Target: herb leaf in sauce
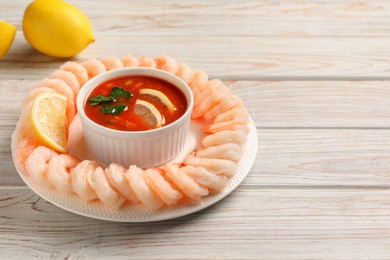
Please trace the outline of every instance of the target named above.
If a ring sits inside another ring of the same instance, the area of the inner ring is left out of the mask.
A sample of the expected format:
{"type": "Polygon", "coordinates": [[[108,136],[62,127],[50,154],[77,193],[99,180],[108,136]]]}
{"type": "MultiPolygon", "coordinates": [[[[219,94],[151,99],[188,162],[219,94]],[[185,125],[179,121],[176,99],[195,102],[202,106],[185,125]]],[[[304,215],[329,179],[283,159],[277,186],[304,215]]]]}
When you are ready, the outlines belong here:
{"type": "Polygon", "coordinates": [[[102,106],[99,110],[100,113],[104,114],[108,114],[117,115],[126,109],[128,107],[124,104],[123,103],[113,106],[102,106]]]}
{"type": "Polygon", "coordinates": [[[91,106],[95,106],[101,103],[102,102],[111,102],[116,101],[110,96],[104,96],[98,95],[100,96],[95,96],[91,98],[88,99],[88,103],[89,102],[91,106]]]}
{"type": "Polygon", "coordinates": [[[112,98],[116,98],[122,96],[128,99],[129,98],[134,95],[131,92],[127,91],[120,87],[114,86],[111,91],[110,94],[110,95],[112,98]]]}
{"type": "Polygon", "coordinates": [[[103,103],[106,103],[111,102],[115,104],[117,100],[115,100],[119,97],[124,97],[127,99],[134,95],[128,91],[127,91],[120,87],[116,86],[115,86],[111,89],[110,96],[104,96],[100,95],[89,98],[88,101],[89,102],[91,106],[102,105],[99,110],[99,112],[103,114],[107,114],[118,115],[128,107],[126,105],[122,103],[117,105],[109,106],[108,106],[103,103]]]}

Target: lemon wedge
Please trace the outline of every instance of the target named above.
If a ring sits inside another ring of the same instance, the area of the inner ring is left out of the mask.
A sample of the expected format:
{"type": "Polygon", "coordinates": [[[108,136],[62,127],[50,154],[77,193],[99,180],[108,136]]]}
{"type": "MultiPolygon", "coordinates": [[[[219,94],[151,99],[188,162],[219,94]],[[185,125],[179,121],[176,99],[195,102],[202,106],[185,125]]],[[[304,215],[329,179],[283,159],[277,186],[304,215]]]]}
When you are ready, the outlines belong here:
{"type": "Polygon", "coordinates": [[[58,0],[35,0],[29,4],[24,13],[22,24],[23,33],[27,41],[33,48],[42,53],[50,56],[63,58],[66,57],[71,57],[79,53],[95,40],[94,39],[91,26],[86,16],[77,8],[64,1],[58,0]]]}
{"type": "Polygon", "coordinates": [[[0,39],[1,37],[0,44],[0,59],[7,53],[14,39],[16,31],[16,27],[10,24],[0,20],[0,39]]]}
{"type": "Polygon", "coordinates": [[[158,128],[162,126],[163,122],[163,119],[160,112],[159,111],[154,105],[148,102],[143,100],[137,99],[135,105],[134,110],[135,114],[136,114],[143,117],[150,126],[154,128],[158,128]]]}
{"type": "Polygon", "coordinates": [[[153,89],[145,88],[139,90],[139,93],[145,95],[150,95],[157,98],[167,107],[169,111],[173,111],[177,109],[175,107],[173,104],[170,100],[165,94],[160,91],[153,89]]]}
{"type": "Polygon", "coordinates": [[[66,112],[67,100],[65,96],[57,93],[44,93],[35,97],[32,107],[30,119],[31,121],[32,127],[39,140],[52,149],[62,153],[67,153],[67,133],[66,124],[67,126],[66,112]]]}

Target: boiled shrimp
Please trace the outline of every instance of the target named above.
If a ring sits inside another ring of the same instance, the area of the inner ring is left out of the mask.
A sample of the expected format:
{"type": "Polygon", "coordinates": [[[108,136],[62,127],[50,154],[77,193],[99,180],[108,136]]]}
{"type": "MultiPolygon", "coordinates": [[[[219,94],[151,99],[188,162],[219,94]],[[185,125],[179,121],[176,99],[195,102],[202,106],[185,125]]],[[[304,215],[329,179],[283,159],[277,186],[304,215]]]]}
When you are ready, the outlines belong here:
{"type": "Polygon", "coordinates": [[[155,61],[157,68],[168,72],[172,74],[174,74],[176,73],[178,69],[178,65],[177,61],[170,57],[164,54],[165,55],[160,56],[155,59],[155,61]]]}
{"type": "Polygon", "coordinates": [[[214,119],[213,123],[219,123],[234,120],[238,121],[238,122],[247,124],[249,121],[249,114],[247,110],[245,108],[241,107],[235,107],[237,108],[233,108],[225,112],[220,114],[214,119]]]}
{"type": "Polygon", "coordinates": [[[147,184],[144,175],[144,171],[136,166],[132,165],[133,166],[130,166],[126,173],[126,178],[127,178],[129,182],[131,187],[135,193],[137,197],[141,202],[143,205],[150,209],[155,210],[163,206],[163,203],[159,197],[157,197],[147,184]]]}
{"type": "Polygon", "coordinates": [[[227,176],[228,177],[232,177],[235,173],[237,169],[237,165],[235,162],[228,160],[224,159],[204,158],[197,157],[189,155],[186,159],[185,158],[184,164],[196,167],[201,167],[205,168],[209,171],[216,174],[222,174],[227,176]]]}
{"type": "Polygon", "coordinates": [[[147,169],[144,173],[147,185],[156,193],[165,204],[170,205],[176,204],[179,200],[183,197],[181,193],[176,190],[166,181],[162,175],[164,172],[162,169],[158,168],[150,168],[152,169],[147,169]]]}
{"type": "Polygon", "coordinates": [[[191,118],[199,118],[203,116],[209,110],[213,107],[220,103],[222,99],[230,98],[231,94],[230,90],[229,89],[225,87],[223,83],[219,81],[218,80],[215,84],[211,85],[208,91],[204,91],[199,93],[196,98],[201,100],[198,104],[197,106],[194,106],[191,118]],[[206,96],[201,96],[203,94],[206,96]]]}
{"type": "Polygon", "coordinates": [[[25,163],[27,159],[30,155],[37,147],[42,145],[42,143],[34,136],[24,137],[17,141],[14,136],[12,136],[12,140],[13,142],[17,142],[14,155],[15,156],[15,160],[18,165],[27,176],[28,172],[26,168],[25,167],[25,163]]]}
{"type": "Polygon", "coordinates": [[[30,101],[25,107],[16,125],[16,127],[14,131],[12,136],[18,140],[19,140],[24,137],[32,136],[36,136],[35,135],[31,126],[31,122],[30,120],[33,101],[30,101]]]}
{"type": "Polygon", "coordinates": [[[241,129],[236,129],[238,130],[225,130],[209,135],[205,136],[201,141],[202,146],[205,147],[214,146],[218,146],[227,143],[235,143],[241,145],[245,143],[247,139],[247,135],[246,131],[241,129]]]}
{"type": "Polygon", "coordinates": [[[212,190],[214,192],[220,191],[221,190],[226,186],[228,182],[228,178],[226,177],[227,176],[214,174],[202,167],[186,166],[180,168],[180,171],[186,174],[190,177],[196,182],[205,187],[212,190]]]}
{"type": "Polygon", "coordinates": [[[175,74],[180,78],[188,85],[190,86],[192,82],[193,78],[193,71],[189,67],[184,64],[180,63],[178,69],[175,74]]]}
{"type": "Polygon", "coordinates": [[[137,58],[131,55],[127,55],[121,58],[121,62],[122,62],[124,67],[137,67],[139,66],[139,62],[137,58]]]}
{"type": "Polygon", "coordinates": [[[204,99],[208,97],[207,92],[208,94],[208,90],[212,85],[217,83],[217,81],[215,80],[211,80],[206,83],[206,84],[203,88],[195,92],[193,90],[194,102],[194,107],[198,106],[204,99]]]}
{"type": "Polygon", "coordinates": [[[86,70],[88,73],[88,77],[91,78],[95,77],[95,76],[100,74],[106,72],[106,67],[101,62],[96,59],[91,59],[83,63],[82,64],[82,65],[86,70]]]}
{"type": "Polygon", "coordinates": [[[111,163],[108,168],[105,169],[105,173],[108,180],[113,187],[123,196],[128,200],[133,203],[138,203],[139,201],[134,192],[131,188],[129,183],[125,175],[126,169],[122,166],[118,164],[114,163],[111,163]]]}
{"type": "Polygon", "coordinates": [[[115,69],[122,68],[124,67],[122,61],[118,58],[113,56],[109,56],[111,57],[104,58],[99,61],[105,66],[105,67],[107,71],[109,71],[115,69]]]}
{"type": "Polygon", "coordinates": [[[63,80],[57,79],[44,79],[37,85],[40,87],[47,87],[51,88],[60,94],[65,95],[67,99],[66,115],[69,124],[71,123],[76,113],[76,109],[75,105],[73,92],[63,80]]]}
{"type": "Polygon", "coordinates": [[[88,181],[92,188],[96,193],[96,194],[102,203],[107,206],[112,208],[117,209],[125,202],[125,198],[113,189],[113,188],[110,184],[105,174],[103,169],[101,167],[97,167],[95,171],[91,174],[88,175],[88,181]]]}
{"type": "Polygon", "coordinates": [[[72,89],[74,96],[75,100],[80,88],[80,85],[78,81],[76,76],[72,73],[68,71],[60,70],[56,70],[47,78],[52,79],[58,79],[62,80],[72,89]]]}
{"type": "Polygon", "coordinates": [[[61,70],[67,71],[73,73],[76,77],[79,83],[80,87],[81,88],[88,80],[88,74],[85,68],[81,65],[76,62],[74,62],[68,61],[70,62],[67,62],[60,67],[61,70]]]}
{"type": "Polygon", "coordinates": [[[72,191],[76,193],[81,199],[88,202],[94,200],[98,198],[95,192],[92,188],[88,181],[88,176],[94,173],[94,172],[98,166],[98,165],[95,161],[85,160],[77,164],[77,166],[70,170],[71,178],[71,183],[72,191]]]}
{"type": "Polygon", "coordinates": [[[189,86],[190,86],[191,89],[193,93],[193,96],[195,96],[206,87],[207,87],[208,80],[208,76],[204,71],[200,70],[196,71],[194,71],[193,74],[192,80],[189,86]]]}
{"type": "Polygon", "coordinates": [[[31,152],[26,161],[25,164],[26,169],[29,175],[34,182],[45,187],[51,187],[51,185],[47,178],[48,165],[50,160],[56,156],[58,156],[58,153],[44,146],[39,146],[31,152]]]}
{"type": "Polygon", "coordinates": [[[71,193],[72,189],[71,187],[70,170],[76,166],[79,162],[78,159],[68,154],[60,154],[60,155],[53,157],[50,161],[48,165],[47,178],[52,185],[58,190],[65,193],[71,193]]]}
{"type": "Polygon", "coordinates": [[[215,99],[219,100],[223,98],[229,98],[231,94],[231,92],[223,83],[223,82],[217,79],[214,79],[209,81],[206,88],[199,92],[194,96],[194,106],[197,106],[201,104],[201,103],[210,99],[215,100],[215,99]]]}
{"type": "Polygon", "coordinates": [[[146,67],[153,68],[157,68],[157,64],[156,63],[152,58],[143,56],[140,56],[138,59],[139,63],[139,67],[146,67]]]}
{"type": "Polygon", "coordinates": [[[249,133],[249,128],[247,125],[247,123],[244,123],[240,122],[240,119],[234,119],[236,120],[232,120],[224,122],[215,123],[207,126],[203,128],[203,131],[208,134],[213,133],[219,132],[225,130],[236,130],[241,129],[245,131],[247,133],[249,133]]]}
{"type": "Polygon", "coordinates": [[[180,169],[177,165],[170,163],[166,163],[163,167],[165,171],[168,178],[188,197],[194,200],[200,200],[202,196],[207,196],[209,193],[208,189],[202,187],[184,172],[180,171],[180,169]]]}
{"type": "Polygon", "coordinates": [[[211,146],[197,150],[196,155],[196,157],[205,158],[225,159],[237,162],[241,159],[242,155],[242,146],[238,144],[234,143],[225,143],[218,146],[211,146]]]}
{"type": "Polygon", "coordinates": [[[229,110],[235,108],[243,107],[242,101],[239,97],[235,95],[232,95],[228,98],[226,98],[222,99],[220,103],[219,103],[204,114],[203,119],[208,122],[210,122],[214,120],[217,115],[224,113],[229,110]]]}

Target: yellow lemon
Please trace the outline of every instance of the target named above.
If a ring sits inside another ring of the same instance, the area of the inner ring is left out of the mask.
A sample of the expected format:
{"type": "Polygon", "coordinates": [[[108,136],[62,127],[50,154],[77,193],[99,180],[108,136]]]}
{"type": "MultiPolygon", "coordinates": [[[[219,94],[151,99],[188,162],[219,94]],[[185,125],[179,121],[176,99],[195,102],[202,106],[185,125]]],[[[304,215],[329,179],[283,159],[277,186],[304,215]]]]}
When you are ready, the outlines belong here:
{"type": "Polygon", "coordinates": [[[0,44],[0,59],[7,53],[14,39],[15,33],[16,33],[16,29],[15,26],[0,20],[0,39],[1,37],[0,44]]]}
{"type": "Polygon", "coordinates": [[[137,115],[141,116],[145,119],[148,124],[154,128],[158,128],[162,126],[163,120],[161,113],[158,110],[154,105],[146,101],[137,99],[135,104],[134,111],[137,115]]]}
{"type": "Polygon", "coordinates": [[[160,91],[154,89],[150,89],[146,88],[145,89],[141,89],[140,88],[139,93],[145,95],[150,95],[157,98],[167,107],[169,111],[173,111],[177,109],[175,107],[170,100],[165,94],[160,91]]]}
{"type": "Polygon", "coordinates": [[[91,26],[86,16],[77,8],[61,0],[35,0],[25,10],[22,24],[24,36],[31,46],[38,51],[44,54],[55,57],[70,57],[79,53],[94,41],[91,26]]]}
{"type": "Polygon", "coordinates": [[[32,107],[30,118],[33,129],[39,140],[40,140],[50,148],[62,153],[67,152],[67,125],[66,112],[67,100],[65,96],[57,93],[44,93],[35,97],[32,107]]]}

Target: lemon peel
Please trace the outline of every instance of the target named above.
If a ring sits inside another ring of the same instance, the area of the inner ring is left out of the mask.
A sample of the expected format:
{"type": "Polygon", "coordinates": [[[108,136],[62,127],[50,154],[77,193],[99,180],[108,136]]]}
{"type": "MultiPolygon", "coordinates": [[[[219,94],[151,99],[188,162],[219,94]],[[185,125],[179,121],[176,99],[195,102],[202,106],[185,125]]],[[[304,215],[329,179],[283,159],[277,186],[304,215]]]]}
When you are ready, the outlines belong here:
{"type": "Polygon", "coordinates": [[[0,59],[7,53],[14,39],[16,32],[16,27],[4,21],[0,20],[0,39],[1,37],[0,46],[0,59]]]}
{"type": "Polygon", "coordinates": [[[163,123],[163,119],[161,114],[157,108],[152,104],[149,102],[143,100],[137,99],[135,103],[135,106],[134,110],[136,114],[144,117],[149,124],[155,128],[157,128],[161,127],[163,123]]]}
{"type": "Polygon", "coordinates": [[[61,0],[35,0],[25,10],[22,23],[23,33],[27,41],[33,48],[42,53],[50,56],[63,58],[67,57],[71,57],[79,53],[95,40],[94,39],[91,26],[86,16],[77,8],[61,0]]]}
{"type": "Polygon", "coordinates": [[[177,109],[176,108],[170,100],[165,94],[160,91],[154,89],[144,88],[145,89],[140,89],[139,92],[141,94],[147,95],[151,95],[158,98],[168,109],[169,111],[173,111],[177,109]]]}

